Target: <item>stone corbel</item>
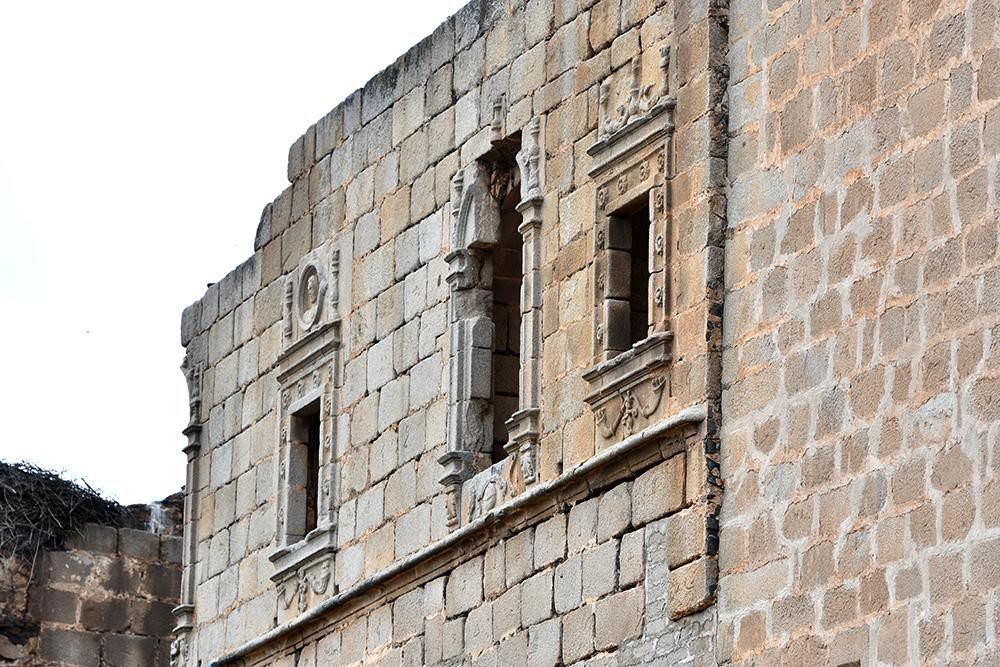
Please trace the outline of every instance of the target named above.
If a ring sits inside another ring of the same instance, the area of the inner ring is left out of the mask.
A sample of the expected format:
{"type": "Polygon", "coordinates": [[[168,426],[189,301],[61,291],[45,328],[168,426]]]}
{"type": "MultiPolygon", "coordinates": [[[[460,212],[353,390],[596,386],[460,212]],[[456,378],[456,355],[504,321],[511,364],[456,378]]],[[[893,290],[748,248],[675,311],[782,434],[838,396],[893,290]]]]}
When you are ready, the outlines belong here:
{"type": "Polygon", "coordinates": [[[480,259],[469,249],[459,249],[448,253],[445,257],[447,265],[446,281],[453,291],[470,289],[477,284],[481,263],[480,259]]]}
{"type": "Polygon", "coordinates": [[[539,408],[530,408],[517,411],[505,423],[509,436],[509,442],[504,446],[509,456],[516,460],[526,488],[539,481],[539,473],[538,466],[539,456],[538,449],[541,431],[540,412],[539,408]]]}
{"type": "Polygon", "coordinates": [[[437,460],[445,468],[445,474],[440,480],[446,491],[446,514],[448,527],[453,529],[459,525],[459,515],[462,501],[461,492],[463,482],[471,477],[473,473],[472,467],[473,453],[468,451],[453,450],[445,453],[437,460]]]}

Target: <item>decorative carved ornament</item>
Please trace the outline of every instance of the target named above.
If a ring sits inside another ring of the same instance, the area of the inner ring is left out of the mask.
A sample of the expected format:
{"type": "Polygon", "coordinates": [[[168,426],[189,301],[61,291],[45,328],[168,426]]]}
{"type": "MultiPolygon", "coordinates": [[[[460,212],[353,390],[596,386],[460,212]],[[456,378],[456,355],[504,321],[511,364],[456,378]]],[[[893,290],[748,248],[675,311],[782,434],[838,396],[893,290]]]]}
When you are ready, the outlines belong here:
{"type": "Polygon", "coordinates": [[[297,608],[299,612],[305,612],[309,605],[309,594],[320,595],[325,594],[332,576],[329,563],[324,561],[314,573],[308,574],[301,569],[295,578],[290,579],[279,584],[277,591],[277,598],[282,608],[286,610],[290,608],[293,602],[297,601],[297,608]]]}
{"type": "Polygon", "coordinates": [[[636,391],[631,388],[624,391],[620,398],[620,406],[614,419],[608,424],[607,407],[602,407],[595,411],[596,422],[603,438],[608,439],[613,438],[621,425],[626,436],[634,433],[640,417],[647,420],[654,414],[659,407],[666,384],[666,378],[661,374],[653,377],[650,383],[648,398],[644,402],[636,391]]]}
{"type": "Polygon", "coordinates": [[[186,667],[188,658],[187,633],[181,633],[170,643],[170,667],[186,667]]]}
{"type": "Polygon", "coordinates": [[[301,260],[297,268],[287,276],[284,288],[282,331],[283,335],[283,348],[288,348],[328,325],[339,321],[339,250],[325,245],[312,251],[301,260]]]}
{"type": "Polygon", "coordinates": [[[189,396],[189,426],[197,424],[200,419],[201,395],[203,371],[204,366],[201,362],[193,360],[193,353],[190,346],[186,351],[181,367],[183,373],[187,384],[189,396]]]}
{"type": "Polygon", "coordinates": [[[604,80],[599,89],[599,141],[608,140],[634,122],[644,120],[646,116],[655,111],[657,106],[669,98],[669,80],[670,46],[665,46],[660,49],[660,67],[663,77],[659,92],[654,92],[656,86],[651,83],[643,86],[641,82],[641,63],[638,56],[634,57],[629,66],[629,76],[626,89],[617,92],[616,98],[622,100],[618,106],[613,108],[611,84],[610,80],[604,80]]]}

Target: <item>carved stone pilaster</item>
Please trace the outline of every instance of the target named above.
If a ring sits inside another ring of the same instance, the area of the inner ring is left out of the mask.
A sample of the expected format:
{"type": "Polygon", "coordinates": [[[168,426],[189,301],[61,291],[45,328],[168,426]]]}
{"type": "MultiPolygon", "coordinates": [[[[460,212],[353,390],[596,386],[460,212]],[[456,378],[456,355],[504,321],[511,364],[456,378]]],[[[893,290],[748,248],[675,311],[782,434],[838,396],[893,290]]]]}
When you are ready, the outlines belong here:
{"type": "Polygon", "coordinates": [[[450,289],[449,310],[449,338],[450,342],[447,439],[448,451],[438,459],[445,468],[445,474],[440,481],[447,489],[448,521],[450,527],[458,526],[461,503],[461,484],[476,471],[488,466],[493,437],[492,417],[490,407],[494,327],[490,314],[491,275],[485,270],[481,254],[499,243],[499,210],[493,196],[494,175],[487,165],[476,162],[459,171],[452,181],[451,251],[445,257],[448,264],[446,279],[450,289]]]}
{"type": "MultiPolygon", "coordinates": [[[[183,451],[187,458],[184,490],[182,560],[182,578],[179,603],[172,611],[175,618],[175,631],[178,635],[177,653],[179,666],[185,664],[187,651],[185,634],[194,627],[195,574],[197,522],[198,512],[198,495],[197,490],[203,426],[201,420],[201,398],[203,362],[194,359],[192,348],[188,347],[181,368],[187,383],[189,398],[189,420],[182,432],[187,440],[183,451]]],[[[172,646],[171,660],[174,661],[174,650],[172,646]]]]}

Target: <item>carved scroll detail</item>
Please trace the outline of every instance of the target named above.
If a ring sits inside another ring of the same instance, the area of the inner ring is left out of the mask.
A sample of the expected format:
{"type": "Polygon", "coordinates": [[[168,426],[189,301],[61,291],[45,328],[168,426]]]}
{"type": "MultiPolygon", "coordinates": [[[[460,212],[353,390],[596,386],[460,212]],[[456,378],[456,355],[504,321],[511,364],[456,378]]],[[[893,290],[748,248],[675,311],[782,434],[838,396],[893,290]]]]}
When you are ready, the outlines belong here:
{"type": "Polygon", "coordinates": [[[320,595],[326,592],[331,578],[331,571],[328,563],[324,562],[317,572],[310,575],[300,570],[296,579],[287,581],[280,584],[277,590],[278,600],[282,607],[287,610],[291,607],[292,603],[297,601],[298,612],[304,612],[308,607],[310,590],[314,595],[320,595]]]}
{"type": "Polygon", "coordinates": [[[605,408],[600,408],[596,413],[596,421],[600,432],[603,438],[608,439],[613,438],[621,425],[625,435],[630,435],[634,432],[639,416],[647,419],[654,414],[660,405],[666,384],[666,378],[662,375],[656,375],[652,379],[647,400],[643,401],[632,388],[621,393],[621,401],[618,412],[612,422],[608,424],[608,416],[605,408]]]}
{"type": "Polygon", "coordinates": [[[660,68],[662,72],[662,82],[658,93],[654,92],[656,86],[653,84],[641,85],[641,63],[638,56],[634,57],[630,64],[628,87],[627,91],[618,96],[624,97],[624,101],[612,110],[612,94],[610,82],[606,79],[599,88],[599,139],[605,139],[620,131],[630,123],[644,116],[664,98],[669,97],[669,80],[670,46],[665,46],[660,49],[660,68]]]}

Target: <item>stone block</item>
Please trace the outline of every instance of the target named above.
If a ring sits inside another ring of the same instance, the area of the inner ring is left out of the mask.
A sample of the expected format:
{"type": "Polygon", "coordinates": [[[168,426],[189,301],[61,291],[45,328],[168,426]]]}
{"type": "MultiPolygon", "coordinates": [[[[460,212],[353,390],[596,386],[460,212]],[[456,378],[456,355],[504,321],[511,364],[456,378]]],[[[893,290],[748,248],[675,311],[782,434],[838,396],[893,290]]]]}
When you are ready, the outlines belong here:
{"type": "Polygon", "coordinates": [[[600,651],[617,647],[630,639],[634,639],[642,635],[644,619],[645,601],[644,586],[638,586],[598,600],[595,605],[595,648],[600,651]]]}
{"type": "Polygon", "coordinates": [[[633,491],[632,518],[634,525],[638,526],[679,510],[685,504],[685,455],[679,454],[644,473],[636,480],[633,491]]]}
{"type": "Polygon", "coordinates": [[[562,649],[562,656],[565,664],[570,664],[586,658],[594,652],[594,613],[593,606],[588,604],[566,614],[563,618],[562,649]]]}
{"type": "Polygon", "coordinates": [[[133,600],[129,609],[130,619],[130,629],[132,633],[160,637],[167,637],[172,634],[175,620],[172,613],[172,609],[175,605],[171,602],[163,602],[143,600],[133,600]]]}
{"type": "Polygon", "coordinates": [[[70,625],[76,624],[79,602],[79,594],[74,591],[67,591],[54,588],[45,588],[42,595],[40,622],[52,622],[70,625]]]}
{"type": "Polygon", "coordinates": [[[130,626],[129,603],[128,598],[104,598],[102,599],[83,599],[80,611],[80,623],[85,629],[100,632],[123,632],[130,626]]]}
{"type": "Polygon", "coordinates": [[[104,648],[103,652],[104,664],[124,667],[132,665],[153,665],[156,661],[157,642],[155,637],[142,637],[116,634],[104,637],[104,648]]]}
{"type": "Polygon", "coordinates": [[[48,578],[51,583],[60,583],[81,585],[90,575],[94,566],[94,560],[89,554],[72,552],[49,552],[48,557],[48,578]]]}
{"type": "Polygon", "coordinates": [[[532,572],[533,556],[533,537],[534,533],[532,529],[527,529],[508,539],[505,545],[506,582],[508,587],[513,585],[525,579],[532,572]]]}
{"type": "Polygon", "coordinates": [[[476,607],[469,612],[465,626],[464,650],[469,654],[476,655],[493,645],[493,611],[491,603],[486,603],[476,607]]]}
{"type": "Polygon", "coordinates": [[[566,515],[558,514],[536,527],[534,545],[534,568],[538,570],[563,558],[566,554],[566,515]]]}
{"type": "Polygon", "coordinates": [[[446,613],[449,618],[465,613],[480,604],[483,600],[483,557],[476,557],[457,566],[448,578],[446,586],[446,613]]]}
{"type": "Polygon", "coordinates": [[[551,619],[531,627],[528,634],[527,663],[533,667],[553,667],[559,663],[562,631],[560,619],[551,619]]]}
{"type": "Polygon", "coordinates": [[[578,554],[574,554],[556,567],[554,574],[554,607],[557,613],[561,614],[580,606],[582,598],[582,557],[578,554]]]}
{"type": "MultiPolygon", "coordinates": [[[[619,586],[625,587],[643,581],[645,576],[645,529],[640,529],[625,534],[621,537],[619,556],[619,586]]],[[[668,546],[672,538],[670,530],[668,527],[666,531],[668,546]]]]}
{"type": "Polygon", "coordinates": [[[718,572],[716,557],[705,556],[669,572],[667,582],[667,596],[668,614],[671,619],[677,619],[703,609],[714,601],[718,572]]]}
{"type": "Polygon", "coordinates": [[[593,599],[606,595],[615,589],[617,576],[618,540],[612,539],[584,552],[582,556],[582,594],[584,599],[593,599]]]}
{"type": "Polygon", "coordinates": [[[431,504],[424,503],[399,518],[396,533],[396,557],[400,558],[408,555],[428,545],[430,541],[430,526],[431,504]]]}
{"type": "Polygon", "coordinates": [[[484,594],[487,599],[494,599],[508,589],[505,580],[505,543],[501,541],[486,551],[484,555],[484,575],[483,580],[484,594]]]}
{"type": "Polygon", "coordinates": [[[528,627],[551,617],[553,612],[553,570],[550,569],[535,575],[524,581],[521,586],[521,623],[523,627],[528,627]]]}
{"type": "Polygon", "coordinates": [[[522,604],[521,593],[521,585],[519,584],[509,589],[493,601],[493,635],[495,641],[512,634],[521,628],[521,608],[522,604]]]}
{"type": "Polygon", "coordinates": [[[630,525],[632,521],[632,502],[641,503],[645,500],[637,498],[633,502],[628,483],[622,483],[607,492],[599,499],[597,529],[597,542],[604,542],[613,536],[623,533],[630,525]]]}
{"type": "Polygon", "coordinates": [[[570,510],[567,528],[567,540],[568,552],[572,554],[581,551],[586,547],[596,542],[599,500],[595,498],[574,505],[570,510]]]}
{"type": "Polygon", "coordinates": [[[460,656],[464,650],[464,627],[466,619],[464,616],[445,622],[442,629],[442,657],[446,660],[460,656]]]}
{"type": "Polygon", "coordinates": [[[117,530],[113,527],[105,526],[89,523],[81,528],[79,534],[72,537],[67,543],[67,547],[86,551],[111,554],[116,553],[118,538],[117,530]]]}
{"type": "Polygon", "coordinates": [[[701,555],[705,551],[707,536],[707,526],[705,517],[698,508],[692,507],[668,517],[666,524],[666,550],[667,564],[670,569],[675,569],[701,555]]]}
{"type": "MultiPolygon", "coordinates": [[[[71,630],[58,630],[44,627],[39,634],[39,656],[43,661],[87,667],[100,664],[100,636],[94,633],[71,630]]],[[[150,663],[134,663],[138,664],[152,664],[150,663]]]]}
{"type": "Polygon", "coordinates": [[[178,598],[180,591],[180,569],[176,566],[172,566],[153,563],[143,566],[142,591],[151,596],[161,599],[167,599],[178,598]]]}

